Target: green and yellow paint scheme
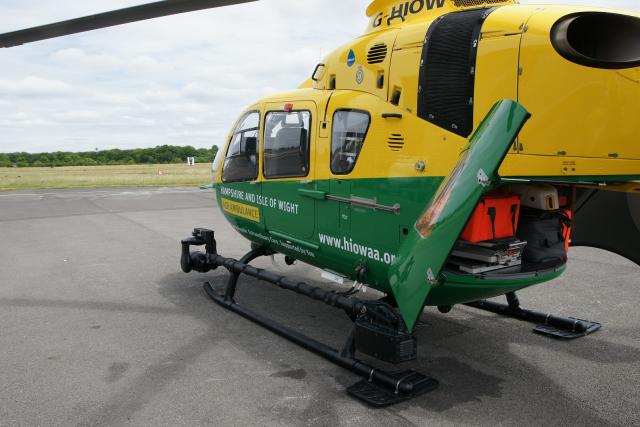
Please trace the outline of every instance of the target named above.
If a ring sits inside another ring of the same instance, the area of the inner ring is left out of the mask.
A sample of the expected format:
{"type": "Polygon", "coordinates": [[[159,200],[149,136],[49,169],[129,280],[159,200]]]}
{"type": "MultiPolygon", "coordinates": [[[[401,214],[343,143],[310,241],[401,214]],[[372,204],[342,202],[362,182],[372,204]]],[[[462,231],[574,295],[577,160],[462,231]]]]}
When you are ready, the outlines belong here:
{"type": "Polygon", "coordinates": [[[519,5],[516,1],[428,0],[375,0],[366,11],[371,20],[365,35],[336,50],[322,61],[311,80],[303,83],[299,89],[271,96],[247,108],[260,113],[257,178],[242,182],[223,182],[222,167],[217,168],[214,179],[218,202],[226,218],[247,240],[394,295],[408,328],[412,328],[423,305],[452,305],[500,295],[559,277],[565,265],[532,274],[480,277],[443,270],[444,263],[465,224],[482,195],[500,184],[500,178],[584,186],[609,184],[618,191],[637,192],[640,179],[640,62],[633,66],[612,68],[580,65],[558,54],[550,36],[556,23],[577,13],[594,13],[639,18],[637,13],[606,9],[519,5]],[[421,118],[422,83],[426,44],[432,27],[445,15],[480,8],[486,10],[474,44],[476,51],[471,74],[474,85],[469,103],[473,119],[473,137],[421,118]],[[308,175],[302,177],[267,179],[264,174],[262,154],[265,116],[268,112],[288,109],[310,111],[311,117],[308,175]],[[370,126],[356,165],[348,175],[335,175],[330,168],[332,120],[337,110],[366,111],[370,116],[370,126]],[[481,168],[488,181],[479,184],[477,173],[481,168]],[[519,134],[530,112],[531,119],[519,134]]]}

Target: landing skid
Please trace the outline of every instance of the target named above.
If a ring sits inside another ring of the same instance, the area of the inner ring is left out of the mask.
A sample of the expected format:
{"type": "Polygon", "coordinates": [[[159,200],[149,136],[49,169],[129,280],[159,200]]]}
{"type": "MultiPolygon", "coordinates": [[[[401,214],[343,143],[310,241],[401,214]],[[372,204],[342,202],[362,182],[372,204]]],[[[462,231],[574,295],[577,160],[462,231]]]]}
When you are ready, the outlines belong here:
{"type": "Polygon", "coordinates": [[[535,333],[563,340],[570,340],[586,336],[600,329],[602,324],[572,317],[566,318],[555,316],[550,314],[542,313],[522,308],[515,292],[506,294],[508,304],[501,304],[490,301],[480,301],[464,304],[468,306],[525,321],[537,324],[533,330],[535,333]]]}
{"type": "Polygon", "coordinates": [[[435,389],[438,384],[437,380],[411,370],[395,373],[385,372],[355,358],[356,351],[367,352],[375,351],[378,358],[393,363],[415,359],[416,346],[414,337],[407,331],[403,321],[390,305],[376,301],[365,301],[287,278],[249,265],[250,260],[273,254],[263,248],[255,247],[240,260],[225,258],[217,254],[213,230],[195,229],[192,238],[183,240],[181,264],[184,272],[196,271],[207,272],[220,266],[225,267],[230,273],[224,294],[217,292],[209,283],[205,283],[204,289],[209,297],[219,305],[322,357],[339,366],[363,377],[363,380],[349,387],[346,391],[354,397],[374,407],[384,407],[408,400],[435,389]],[[342,349],[335,349],[259,314],[237,303],[234,298],[238,279],[241,274],[245,274],[343,310],[354,321],[352,329],[342,349]],[[190,247],[206,245],[206,253],[190,252],[190,247]]]}

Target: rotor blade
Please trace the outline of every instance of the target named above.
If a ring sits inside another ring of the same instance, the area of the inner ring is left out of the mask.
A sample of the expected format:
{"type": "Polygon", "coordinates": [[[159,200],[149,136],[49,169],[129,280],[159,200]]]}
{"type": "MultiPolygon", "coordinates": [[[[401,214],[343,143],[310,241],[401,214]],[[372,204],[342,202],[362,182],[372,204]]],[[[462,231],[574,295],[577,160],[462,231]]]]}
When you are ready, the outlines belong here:
{"type": "Polygon", "coordinates": [[[21,45],[27,43],[103,28],[155,18],[194,11],[252,2],[257,0],[165,0],[131,7],[60,22],[2,34],[0,34],[0,47],[5,48],[21,45]]]}

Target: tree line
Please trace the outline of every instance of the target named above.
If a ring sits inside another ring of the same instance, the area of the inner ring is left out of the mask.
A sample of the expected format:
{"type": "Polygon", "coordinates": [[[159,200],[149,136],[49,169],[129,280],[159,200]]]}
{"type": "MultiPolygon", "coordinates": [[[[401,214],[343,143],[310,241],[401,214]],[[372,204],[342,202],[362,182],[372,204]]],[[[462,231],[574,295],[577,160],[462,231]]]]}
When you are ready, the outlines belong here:
{"type": "Polygon", "coordinates": [[[136,164],[171,164],[186,163],[188,157],[194,157],[197,163],[203,163],[212,162],[219,148],[214,145],[211,149],[201,148],[197,149],[191,146],[179,146],[164,145],[153,148],[148,148],[121,150],[117,149],[83,152],[28,153],[24,152],[8,153],[0,153],[0,167],[51,167],[74,166],[119,165],[136,164]]]}

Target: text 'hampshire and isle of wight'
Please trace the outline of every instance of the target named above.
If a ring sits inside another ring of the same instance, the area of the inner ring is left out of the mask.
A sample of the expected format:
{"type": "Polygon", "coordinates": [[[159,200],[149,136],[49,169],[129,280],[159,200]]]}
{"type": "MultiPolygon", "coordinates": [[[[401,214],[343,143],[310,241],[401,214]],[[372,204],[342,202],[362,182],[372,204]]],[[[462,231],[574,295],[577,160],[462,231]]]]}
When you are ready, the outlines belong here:
{"type": "Polygon", "coordinates": [[[251,193],[226,187],[222,187],[220,191],[223,196],[230,197],[237,200],[244,201],[258,205],[274,209],[277,209],[286,213],[297,215],[299,214],[299,204],[271,197],[267,197],[253,193],[251,193]]]}

